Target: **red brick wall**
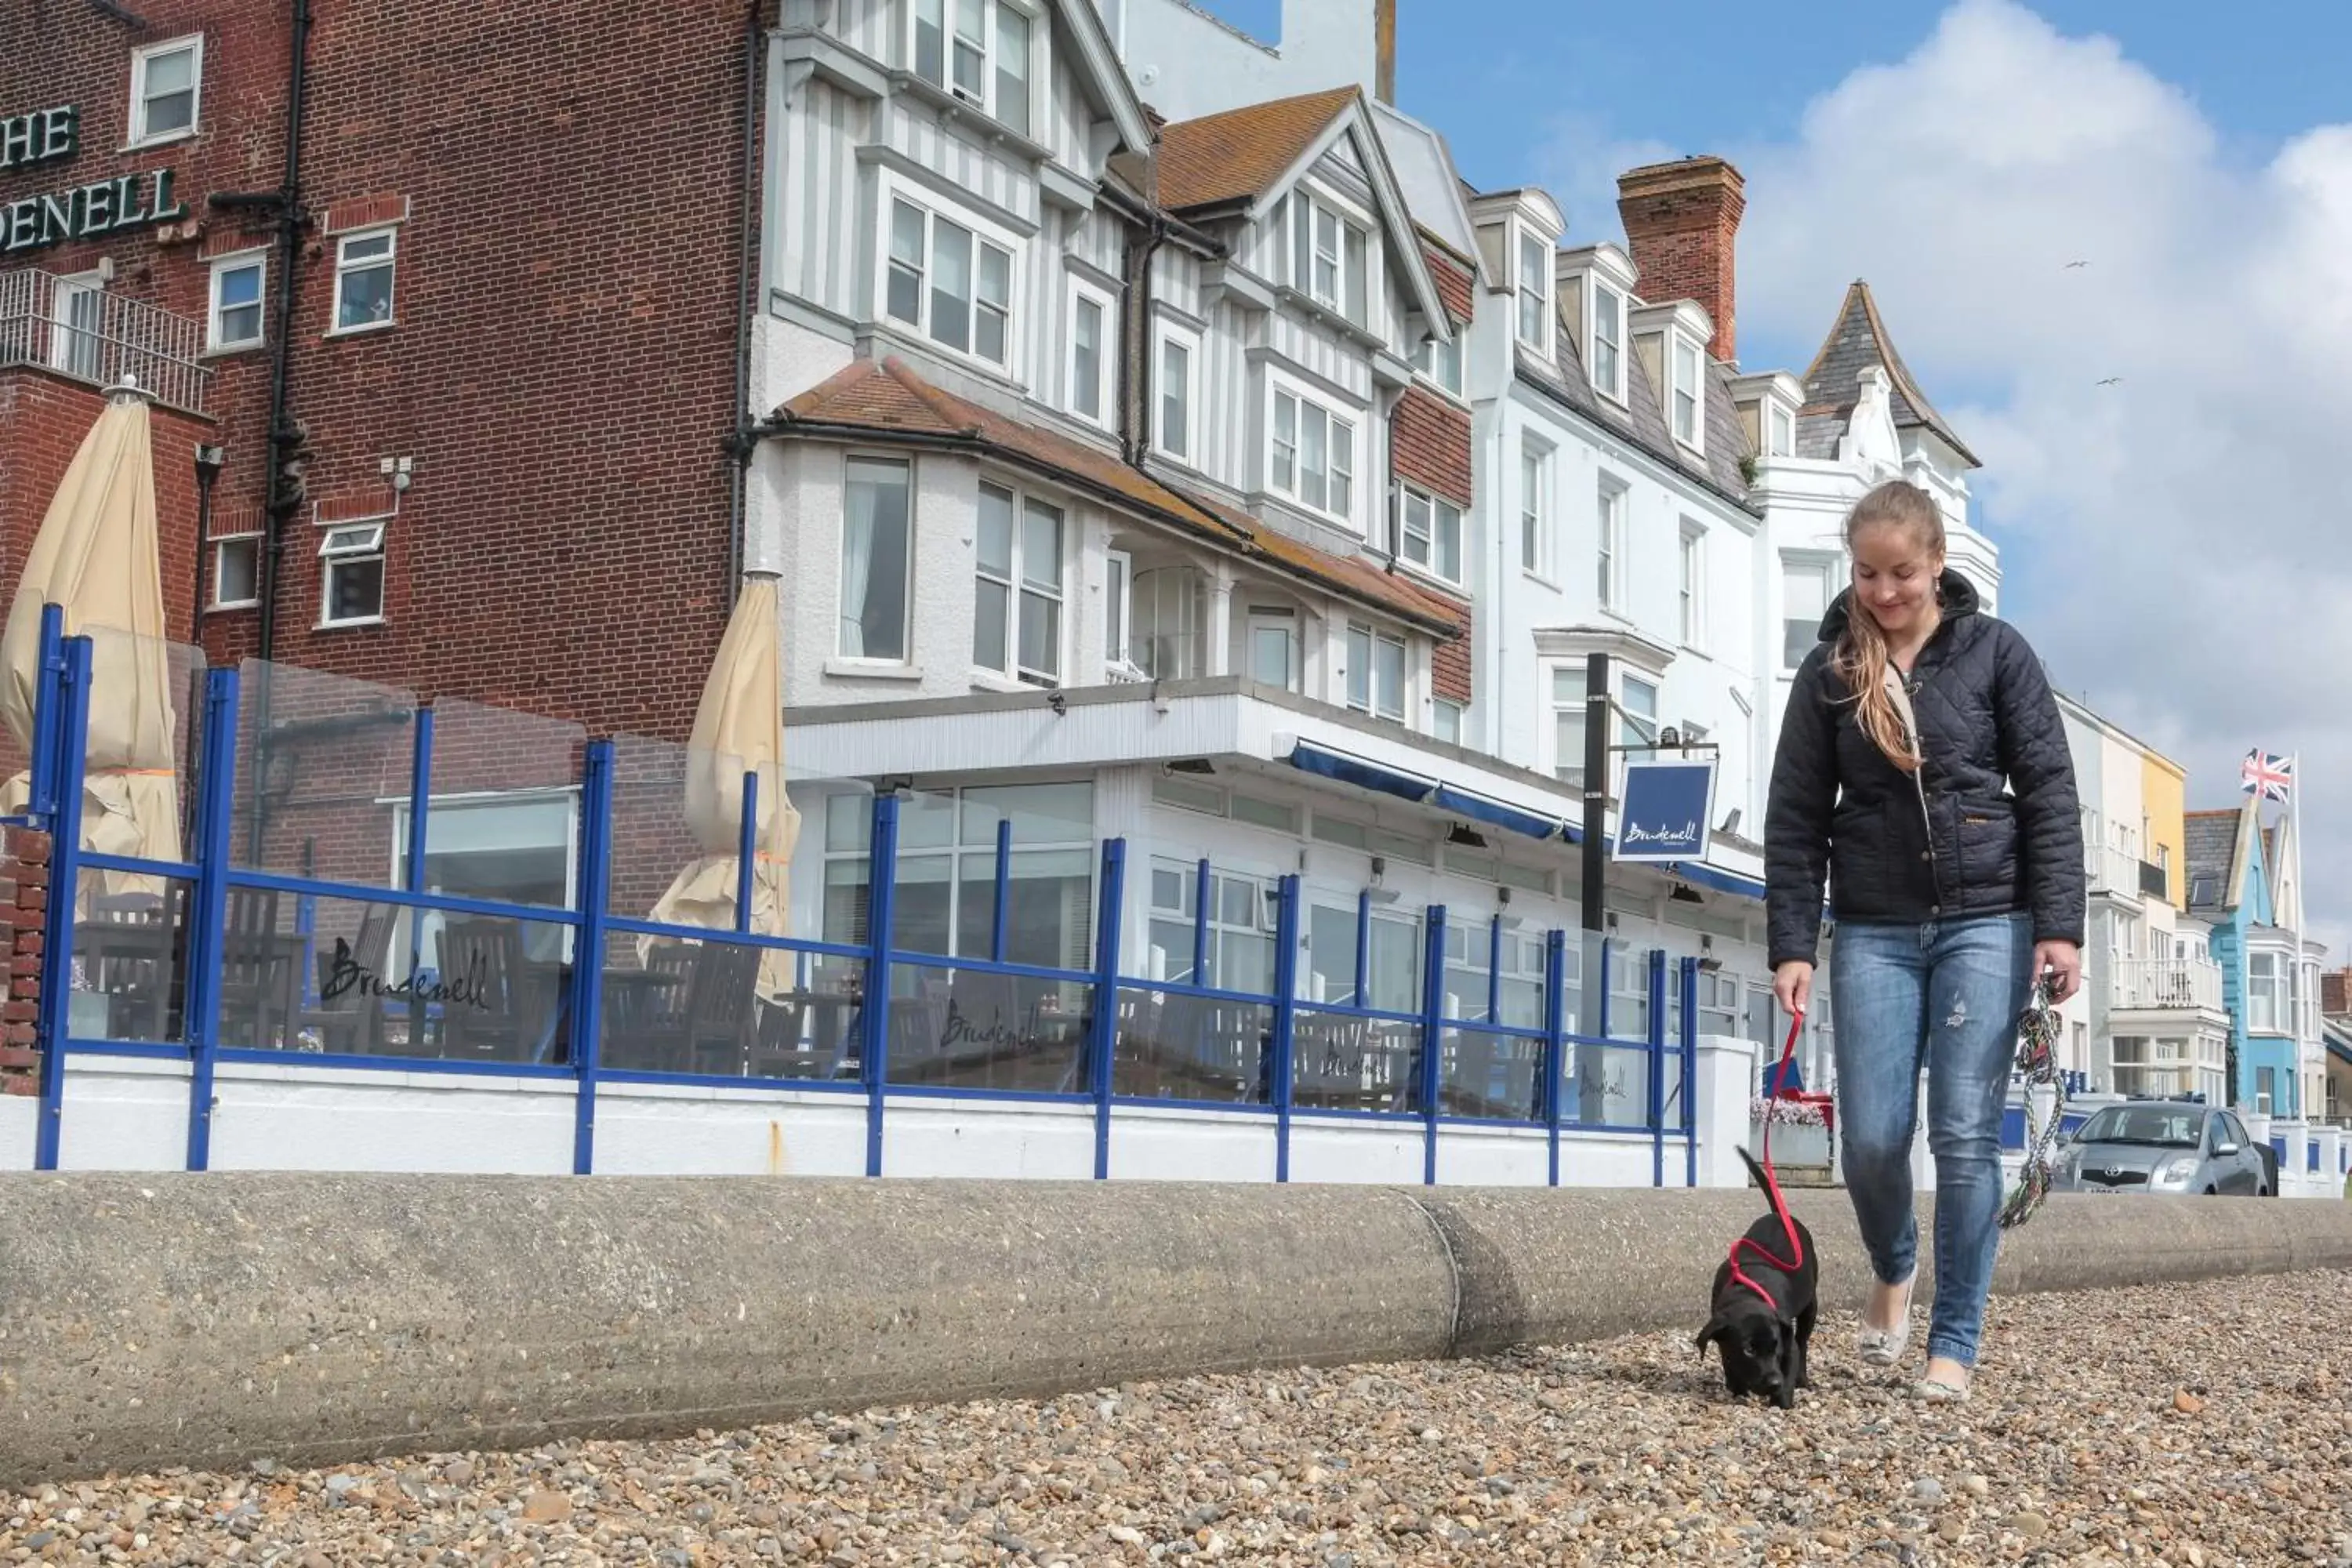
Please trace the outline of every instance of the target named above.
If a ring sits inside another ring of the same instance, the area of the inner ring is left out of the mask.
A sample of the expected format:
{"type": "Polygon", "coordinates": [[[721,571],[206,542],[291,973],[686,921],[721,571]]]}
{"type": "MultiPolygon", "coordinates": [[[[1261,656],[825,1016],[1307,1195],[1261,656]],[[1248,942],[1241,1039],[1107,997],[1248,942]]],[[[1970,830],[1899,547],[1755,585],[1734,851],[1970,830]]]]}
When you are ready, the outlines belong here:
{"type": "MultiPolygon", "coordinates": [[[[410,457],[415,478],[388,531],[386,626],[320,631],[319,531],[306,505],[286,529],[276,657],[285,662],[559,715],[594,728],[682,738],[730,605],[726,435],[731,426],[742,125],[742,0],[684,0],[654,8],[567,0],[515,7],[436,0],[394,6],[314,0],[303,195],[319,220],[364,199],[404,198],[393,329],[329,339],[335,244],[322,224],[307,234],[298,273],[289,412],[308,434],[307,498],[347,504],[384,494],[381,458],[410,457]]],[[[82,114],[76,157],[0,174],[0,202],[166,165],[195,219],[184,236],[140,231],[10,258],[0,264],[74,272],[111,256],[119,271],[110,290],[202,319],[209,278],[204,257],[268,238],[243,217],[207,210],[210,193],[274,188],[282,166],[288,8],[275,0],[142,0],[142,31],[78,0],[34,0],[0,9],[0,53],[11,61],[10,111],[74,101],[82,114]],[[200,29],[206,39],[198,136],[165,148],[122,155],[131,48],[200,29]]],[[[245,516],[263,500],[270,353],[257,350],[213,360],[214,438],[229,448],[215,510],[245,516]]],[[[159,492],[181,558],[167,558],[165,598],[177,631],[193,600],[193,473],[179,436],[158,442],[159,492]]],[[[203,639],[216,661],[253,651],[258,615],[239,610],[208,616],[203,639]]]]}
{"type": "MultiPolygon", "coordinates": [[[[1467,408],[1416,383],[1404,393],[1391,418],[1391,468],[1398,478],[1469,510],[1474,500],[1471,419],[1467,408]]],[[[1467,704],[1472,695],[1473,614],[1467,597],[1439,595],[1458,612],[1463,631],[1456,638],[1437,645],[1433,664],[1433,688],[1439,696],[1467,704]]],[[[1425,239],[1423,251],[1443,300],[1457,328],[1468,321],[1475,306],[1472,273],[1465,262],[1425,239]]]]}
{"type": "Polygon", "coordinates": [[[0,829],[0,954],[5,954],[8,979],[5,1003],[0,1001],[0,1093],[30,1094],[37,1092],[39,1057],[36,1043],[40,997],[40,969],[48,882],[49,843],[47,835],[13,827],[0,829]]]}
{"type": "Polygon", "coordinates": [[[1736,360],[1735,284],[1735,240],[1744,205],[1744,181],[1736,168],[1717,158],[1700,157],[1630,171],[1621,178],[1619,207],[1632,258],[1640,271],[1640,296],[1652,304],[1690,298],[1708,311],[1716,328],[1709,352],[1718,360],[1736,360]]]}

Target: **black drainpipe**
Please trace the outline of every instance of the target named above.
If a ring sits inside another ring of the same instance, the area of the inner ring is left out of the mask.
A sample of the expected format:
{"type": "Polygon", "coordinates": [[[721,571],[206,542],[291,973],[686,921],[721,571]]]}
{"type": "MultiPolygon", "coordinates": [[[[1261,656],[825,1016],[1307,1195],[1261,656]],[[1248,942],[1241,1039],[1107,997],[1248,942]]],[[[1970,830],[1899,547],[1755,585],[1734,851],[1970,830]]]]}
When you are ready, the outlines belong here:
{"type": "Polygon", "coordinates": [[[194,593],[190,636],[191,643],[201,643],[201,628],[206,606],[206,572],[214,489],[225,462],[225,449],[217,445],[197,444],[194,461],[198,489],[198,500],[194,557],[194,593]]]}
{"type": "Polygon", "coordinates": [[[737,289],[737,333],[733,403],[727,447],[730,461],[729,561],[725,601],[730,609],[739,589],[744,564],[748,470],[760,444],[756,425],[749,410],[752,327],[760,274],[756,258],[760,240],[758,174],[761,164],[760,101],[763,45],[761,17],[767,0],[749,0],[745,16],[742,125],[741,209],[737,289]]]}
{"type": "MultiPolygon", "coordinates": [[[[259,620],[256,658],[261,662],[253,693],[257,783],[267,776],[272,662],[275,653],[279,577],[287,519],[302,505],[302,490],[288,471],[300,458],[305,435],[288,412],[298,269],[302,233],[308,220],[300,192],[301,137],[306,107],[308,49],[312,19],[309,0],[290,0],[286,144],[280,185],[274,193],[214,194],[208,204],[216,209],[263,209],[272,212],[276,226],[277,268],[269,413],[265,460],[264,538],[257,570],[259,620]]],[[[248,830],[248,858],[258,865],[266,829],[267,802],[257,786],[248,830]]]]}
{"type": "Polygon", "coordinates": [[[275,199],[278,245],[277,296],[264,513],[266,532],[259,576],[260,617],[257,656],[265,665],[274,658],[279,578],[287,516],[301,504],[299,491],[289,484],[286,468],[296,458],[302,437],[288,414],[297,274],[302,229],[307,220],[300,198],[299,163],[307,86],[308,45],[312,21],[309,0],[292,0],[290,10],[289,65],[284,171],[275,199]]]}

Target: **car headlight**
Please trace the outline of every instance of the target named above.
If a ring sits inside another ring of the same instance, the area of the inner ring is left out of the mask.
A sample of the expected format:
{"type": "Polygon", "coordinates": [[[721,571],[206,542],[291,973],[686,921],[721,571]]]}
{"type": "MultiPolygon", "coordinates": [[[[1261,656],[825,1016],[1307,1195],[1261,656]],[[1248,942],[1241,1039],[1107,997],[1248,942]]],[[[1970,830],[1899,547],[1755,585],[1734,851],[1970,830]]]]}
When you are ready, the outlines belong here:
{"type": "Polygon", "coordinates": [[[2160,1187],[2179,1187],[2187,1185],[2193,1177],[2200,1163],[2200,1157],[2194,1154],[2183,1154],[2169,1157],[2157,1168],[2151,1179],[2152,1184],[2160,1187]]]}

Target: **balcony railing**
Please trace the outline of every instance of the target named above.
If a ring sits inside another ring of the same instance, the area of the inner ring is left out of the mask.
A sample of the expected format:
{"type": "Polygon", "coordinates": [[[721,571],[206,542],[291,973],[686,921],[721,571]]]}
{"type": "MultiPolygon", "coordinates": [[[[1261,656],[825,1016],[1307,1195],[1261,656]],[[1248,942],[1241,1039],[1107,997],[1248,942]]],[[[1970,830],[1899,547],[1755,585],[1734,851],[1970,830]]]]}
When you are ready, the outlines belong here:
{"type": "Polygon", "coordinates": [[[193,413],[204,414],[209,369],[202,361],[204,324],[155,306],[107,292],[101,284],[64,278],[35,268],[0,273],[0,369],[30,365],[101,388],[121,384],[126,375],[163,405],[193,413]]]}
{"type": "Polygon", "coordinates": [[[2116,963],[2109,1008],[2168,1010],[2199,1008],[2220,1011],[2221,1006],[2221,974],[2219,967],[2211,963],[2173,960],[2126,960],[2116,963]]]}
{"type": "Polygon", "coordinates": [[[2138,865],[2140,892],[2147,898],[2168,900],[2171,898],[2168,867],[2143,860],[2138,865]]]}
{"type": "Polygon", "coordinates": [[[2094,843],[2085,846],[2086,870],[2091,891],[2138,899],[2146,895],[2143,864],[2134,856],[2125,851],[2094,843]]]}

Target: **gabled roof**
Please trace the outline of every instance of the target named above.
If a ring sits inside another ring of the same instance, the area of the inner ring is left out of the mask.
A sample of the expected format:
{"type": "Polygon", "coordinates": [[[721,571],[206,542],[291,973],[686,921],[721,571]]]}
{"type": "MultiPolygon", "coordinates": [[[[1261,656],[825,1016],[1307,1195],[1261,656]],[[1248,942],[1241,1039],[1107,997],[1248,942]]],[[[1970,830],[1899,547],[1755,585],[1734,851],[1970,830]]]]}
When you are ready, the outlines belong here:
{"type": "Polygon", "coordinates": [[[1158,202],[1177,215],[1202,218],[1215,209],[1235,208],[1253,221],[1341,136],[1352,132],[1394,267],[1433,331],[1451,336],[1445,308],[1421,257],[1422,239],[1362,90],[1353,86],[1257,104],[1166,125],[1160,131],[1157,160],[1158,202]]]}
{"type": "Polygon", "coordinates": [[[1865,280],[1856,279],[1849,288],[1836,321],[1803,379],[1807,400],[1800,414],[1799,447],[1801,456],[1820,458],[1835,458],[1837,442],[1860,397],[1862,371],[1873,365],[1885,369],[1891,384],[1891,409],[1897,428],[1926,428],[1937,436],[1972,468],[1981,464],[1929,403],[1905,365],[1884,325],[1865,280]]]}
{"type": "Polygon", "coordinates": [[[2186,856],[2189,870],[2189,904],[2192,910],[2235,910],[2245,899],[2245,874],[2252,857],[2260,853],[2261,831],[2252,801],[2233,808],[2188,811],[2185,815],[2186,856]],[[2197,897],[2201,887],[2208,896],[2197,897]]]}
{"type": "Polygon", "coordinates": [[[1350,87],[1256,104],[1164,126],[1160,133],[1159,156],[1160,200],[1171,209],[1181,212],[1231,201],[1255,200],[1268,195],[1302,159],[1307,151],[1359,96],[1357,88],[1350,87]]]}
{"type": "Polygon", "coordinates": [[[768,434],[838,437],[866,441],[959,450],[1026,469],[1199,537],[1212,545],[1378,608],[1444,637],[1462,631],[1460,611],[1363,558],[1343,556],[1289,537],[1248,514],[1206,500],[1071,437],[997,413],[932,385],[895,357],[856,362],[777,409],[765,428],[768,434]]]}
{"type": "Polygon", "coordinates": [[[1123,66],[1096,0],[1067,0],[1056,7],[1077,46],[1078,74],[1108,110],[1126,150],[1141,153],[1150,146],[1152,128],[1123,66]]]}

